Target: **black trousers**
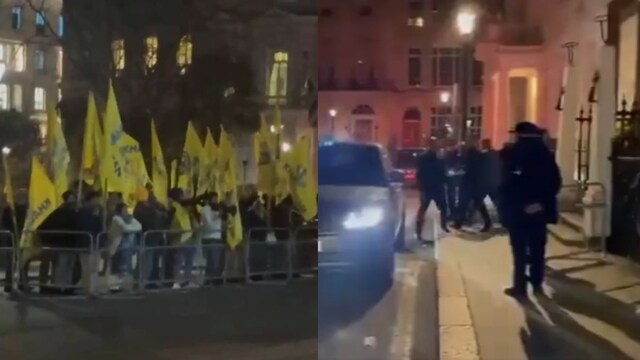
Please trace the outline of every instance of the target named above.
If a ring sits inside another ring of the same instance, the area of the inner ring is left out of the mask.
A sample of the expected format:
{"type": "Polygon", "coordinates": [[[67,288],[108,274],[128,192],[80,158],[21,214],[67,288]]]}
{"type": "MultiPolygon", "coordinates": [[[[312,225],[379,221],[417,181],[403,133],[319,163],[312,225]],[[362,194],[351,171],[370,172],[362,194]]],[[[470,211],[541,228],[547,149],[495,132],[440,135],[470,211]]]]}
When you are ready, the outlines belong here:
{"type": "Polygon", "coordinates": [[[429,206],[434,201],[440,213],[440,219],[441,227],[446,228],[447,216],[447,209],[446,194],[443,188],[443,191],[422,192],[420,196],[420,205],[417,213],[416,222],[416,233],[419,239],[423,238],[422,237],[422,228],[423,230],[425,216],[429,206]]]}
{"type": "Polygon", "coordinates": [[[544,280],[545,260],[545,256],[547,237],[547,228],[544,221],[538,221],[534,223],[520,224],[513,226],[509,229],[510,241],[513,258],[513,287],[520,291],[526,291],[527,279],[534,288],[542,286],[544,280]]]}
{"type": "Polygon", "coordinates": [[[483,199],[488,195],[484,193],[472,191],[463,191],[460,200],[459,204],[456,211],[456,226],[459,227],[463,224],[468,217],[470,207],[474,209],[480,213],[483,219],[485,227],[491,227],[491,219],[483,199]]]}

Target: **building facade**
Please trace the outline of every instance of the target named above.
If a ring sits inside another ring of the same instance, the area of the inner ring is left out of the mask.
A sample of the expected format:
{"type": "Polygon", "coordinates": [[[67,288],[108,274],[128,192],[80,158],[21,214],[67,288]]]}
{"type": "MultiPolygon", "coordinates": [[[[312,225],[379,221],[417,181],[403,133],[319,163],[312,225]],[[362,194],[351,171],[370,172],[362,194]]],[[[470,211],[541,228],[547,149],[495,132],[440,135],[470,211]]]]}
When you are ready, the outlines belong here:
{"type": "Polygon", "coordinates": [[[465,64],[470,70],[468,93],[468,134],[478,139],[483,124],[482,65],[470,57],[463,61],[462,48],[465,40],[457,31],[454,20],[456,7],[454,2],[434,0],[382,0],[354,1],[320,0],[319,5],[319,102],[318,115],[320,136],[330,135],[362,141],[376,141],[392,149],[423,146],[428,138],[456,139],[460,126],[461,69],[465,64]]]}
{"type": "Polygon", "coordinates": [[[44,134],[46,115],[46,108],[48,104],[57,103],[59,96],[59,85],[62,74],[63,53],[59,43],[59,37],[64,36],[65,28],[64,20],[61,14],[62,0],[37,1],[32,3],[38,11],[34,10],[28,3],[22,0],[0,0],[0,110],[8,110],[12,109],[21,112],[41,123],[41,128],[44,134]]]}

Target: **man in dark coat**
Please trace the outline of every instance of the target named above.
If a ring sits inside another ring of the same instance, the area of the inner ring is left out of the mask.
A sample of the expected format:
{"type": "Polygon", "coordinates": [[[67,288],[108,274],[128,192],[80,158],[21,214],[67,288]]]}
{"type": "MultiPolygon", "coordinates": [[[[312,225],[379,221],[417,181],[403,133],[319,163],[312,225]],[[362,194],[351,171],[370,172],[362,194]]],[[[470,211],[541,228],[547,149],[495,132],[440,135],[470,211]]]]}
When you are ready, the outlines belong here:
{"type": "Polygon", "coordinates": [[[460,190],[460,200],[455,215],[456,216],[454,227],[460,229],[467,218],[468,211],[472,206],[480,213],[484,221],[484,226],[481,232],[488,232],[491,228],[491,220],[484,202],[486,195],[486,184],[484,184],[484,159],[483,155],[473,143],[467,150],[463,158],[464,170],[460,190]]]}
{"type": "Polygon", "coordinates": [[[527,296],[527,279],[531,284],[536,295],[544,295],[543,289],[545,253],[547,234],[546,224],[557,222],[558,216],[557,198],[562,182],[559,169],[552,155],[542,140],[540,129],[532,123],[522,122],[515,127],[516,141],[509,149],[504,166],[504,177],[501,187],[501,194],[503,206],[503,214],[509,233],[513,256],[513,285],[505,290],[505,294],[520,299],[527,296]],[[529,269],[527,277],[527,265],[529,269]]]}
{"type": "Polygon", "coordinates": [[[147,200],[138,202],[134,210],[134,217],[141,223],[143,232],[151,232],[144,237],[144,256],[142,262],[143,269],[142,274],[144,281],[149,281],[148,287],[153,288],[157,287],[160,276],[160,261],[163,251],[159,247],[164,245],[164,234],[160,231],[168,229],[167,216],[168,218],[168,209],[161,204],[156,198],[151,190],[147,200]]]}
{"type": "MultiPolygon", "coordinates": [[[[4,209],[2,213],[2,228],[13,235],[0,235],[0,248],[17,249],[17,243],[19,242],[20,234],[23,228],[28,209],[27,199],[28,195],[25,190],[17,190],[15,198],[15,211],[8,204],[4,209]]],[[[8,293],[12,291],[13,287],[14,271],[14,254],[10,251],[5,251],[5,278],[4,291],[8,293]]]]}
{"type": "Polygon", "coordinates": [[[68,232],[77,230],[77,196],[73,191],[68,191],[63,194],[63,204],[54,210],[42,223],[37,230],[43,249],[41,257],[40,272],[40,293],[57,293],[66,292],[62,285],[71,285],[71,280],[74,263],[74,260],[77,254],[70,253],[68,249],[77,247],[77,235],[68,232]],[[53,267],[53,277],[56,287],[52,288],[46,286],[49,278],[49,272],[51,267],[53,267]]]}
{"type": "Polygon", "coordinates": [[[420,206],[417,213],[416,226],[416,234],[418,241],[423,242],[422,232],[423,228],[425,215],[432,201],[435,203],[440,212],[440,223],[443,231],[448,231],[447,226],[447,216],[446,195],[445,188],[447,180],[445,163],[442,158],[439,143],[433,142],[431,148],[426,152],[418,157],[417,164],[417,181],[420,194],[420,206]]]}

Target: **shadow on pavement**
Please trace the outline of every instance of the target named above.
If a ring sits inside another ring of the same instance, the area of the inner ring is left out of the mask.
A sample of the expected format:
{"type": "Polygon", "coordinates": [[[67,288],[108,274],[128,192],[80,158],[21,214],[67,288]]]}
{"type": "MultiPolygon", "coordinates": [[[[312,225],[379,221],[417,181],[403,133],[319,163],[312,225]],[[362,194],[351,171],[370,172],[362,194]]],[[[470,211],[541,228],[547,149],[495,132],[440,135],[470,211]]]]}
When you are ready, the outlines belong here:
{"type": "MultiPolygon", "coordinates": [[[[302,281],[293,285],[262,285],[196,290],[186,293],[158,293],[140,297],[88,300],[81,299],[23,300],[14,303],[17,321],[16,325],[0,321],[0,335],[14,337],[17,343],[42,342],[44,348],[49,347],[60,356],[47,358],[84,359],[91,354],[100,354],[93,359],[101,359],[108,354],[116,355],[120,358],[161,359],[154,354],[182,348],[188,354],[189,348],[214,348],[231,344],[240,344],[246,349],[255,346],[279,346],[317,339],[317,283],[313,281],[302,281]],[[60,339],[37,338],[52,335],[60,339]],[[52,330],[43,333],[43,328],[52,330]]],[[[41,358],[25,352],[23,359],[41,358]]],[[[308,349],[314,354],[317,349],[308,349]]],[[[263,358],[270,358],[267,352],[263,358]]]]}
{"type": "Polygon", "coordinates": [[[573,312],[582,314],[588,317],[596,319],[612,326],[627,334],[627,336],[637,342],[640,342],[640,316],[636,315],[636,310],[634,304],[628,304],[607,295],[596,290],[594,284],[586,280],[571,278],[562,271],[550,271],[548,277],[548,283],[555,291],[553,295],[553,299],[559,306],[573,312]]]}
{"type": "Polygon", "coordinates": [[[625,354],[613,344],[586,329],[578,323],[560,307],[548,298],[539,298],[540,310],[531,300],[521,303],[526,319],[526,328],[520,329],[520,336],[528,359],[535,360],[541,359],[550,360],[579,359],[589,360],[610,359],[632,360],[632,358],[625,354]],[[547,314],[549,321],[544,317],[543,310],[547,314]]]}

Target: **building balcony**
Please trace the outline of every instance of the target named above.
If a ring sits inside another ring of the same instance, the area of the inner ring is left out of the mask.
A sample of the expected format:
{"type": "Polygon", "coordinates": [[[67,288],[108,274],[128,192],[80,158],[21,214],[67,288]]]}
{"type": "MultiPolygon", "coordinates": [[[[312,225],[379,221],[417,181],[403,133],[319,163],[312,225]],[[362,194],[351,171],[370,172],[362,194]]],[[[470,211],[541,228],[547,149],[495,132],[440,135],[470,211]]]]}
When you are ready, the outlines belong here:
{"type": "Polygon", "coordinates": [[[506,46],[539,46],[544,44],[544,36],[541,27],[535,26],[516,24],[503,23],[501,24],[488,24],[481,42],[491,42],[506,46]]]}

